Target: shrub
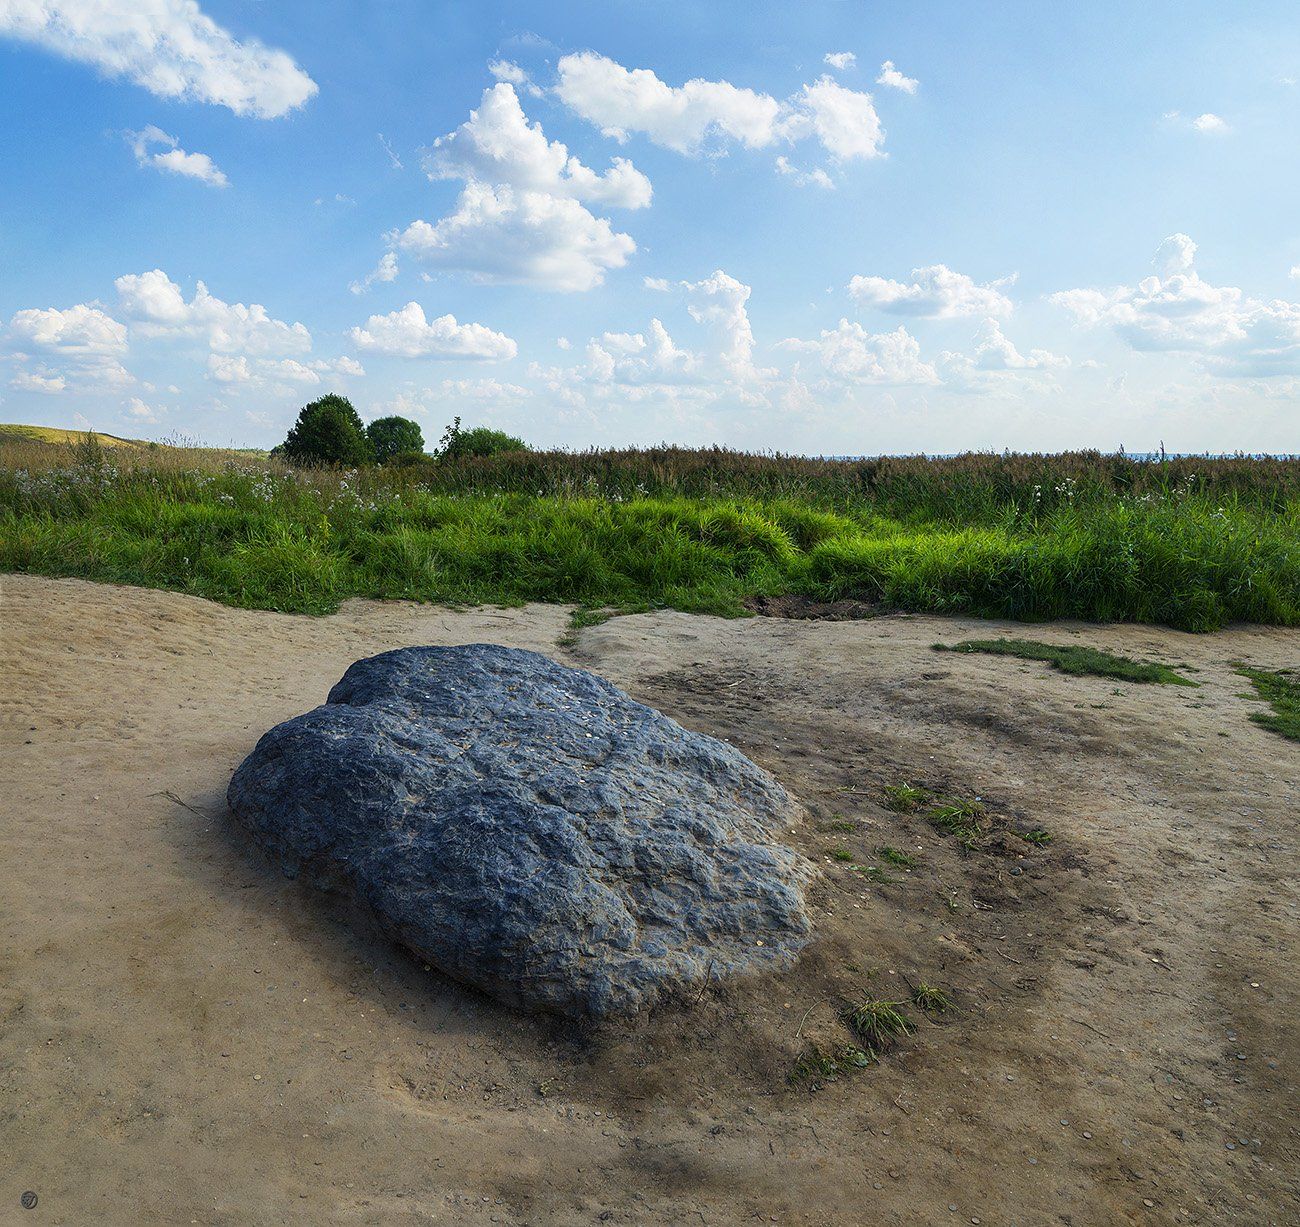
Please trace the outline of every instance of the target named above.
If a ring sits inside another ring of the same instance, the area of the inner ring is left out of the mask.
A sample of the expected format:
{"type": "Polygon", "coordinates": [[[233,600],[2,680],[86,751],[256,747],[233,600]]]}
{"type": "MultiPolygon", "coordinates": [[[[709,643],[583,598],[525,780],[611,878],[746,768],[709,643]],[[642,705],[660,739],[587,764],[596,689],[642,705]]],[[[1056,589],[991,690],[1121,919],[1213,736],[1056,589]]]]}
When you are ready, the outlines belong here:
{"type": "Polygon", "coordinates": [[[366,428],[366,434],[373,450],[375,460],[380,463],[386,463],[398,456],[411,453],[418,455],[423,452],[424,442],[421,430],[418,424],[410,419],[394,415],[373,420],[366,428]]]}
{"type": "Polygon", "coordinates": [[[359,417],[350,400],[335,394],[328,394],[302,408],[280,451],[288,462],[308,465],[333,464],[356,466],[370,462],[373,458],[372,446],[359,417]]]}
{"type": "Polygon", "coordinates": [[[482,427],[463,430],[460,424],[460,417],[456,417],[444,432],[438,455],[444,459],[493,456],[501,453],[529,451],[528,445],[521,439],[498,430],[482,427]]]}

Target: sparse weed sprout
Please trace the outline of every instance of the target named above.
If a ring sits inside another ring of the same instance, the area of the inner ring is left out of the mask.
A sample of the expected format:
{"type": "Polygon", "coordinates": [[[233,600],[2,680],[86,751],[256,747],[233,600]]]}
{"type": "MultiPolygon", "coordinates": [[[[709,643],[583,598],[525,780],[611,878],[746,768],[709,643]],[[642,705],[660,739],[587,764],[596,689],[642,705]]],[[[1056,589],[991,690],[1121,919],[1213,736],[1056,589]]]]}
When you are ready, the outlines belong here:
{"type": "Polygon", "coordinates": [[[901,868],[912,869],[916,867],[918,863],[916,858],[895,848],[888,846],[883,846],[877,850],[881,858],[901,868]]]}
{"type": "Polygon", "coordinates": [[[912,993],[912,1001],[919,1008],[928,1012],[946,1012],[952,1008],[952,1001],[950,997],[944,990],[922,981],[917,984],[912,993]]]}
{"type": "Polygon", "coordinates": [[[912,813],[930,800],[931,795],[927,790],[904,783],[885,787],[885,806],[896,813],[912,813]]]}
{"type": "Polygon", "coordinates": [[[893,1002],[876,999],[868,996],[860,1004],[844,1007],[841,1017],[860,1042],[866,1052],[873,1055],[890,1046],[898,1036],[909,1034],[916,1028],[901,1011],[904,1002],[893,1002]]]}
{"type": "Polygon", "coordinates": [[[840,1066],[833,1058],[823,1053],[816,1044],[808,1043],[796,1059],[789,1075],[789,1081],[794,1084],[809,1081],[818,1081],[833,1078],[840,1072],[840,1066]]]}
{"type": "Polygon", "coordinates": [[[851,851],[844,849],[831,849],[828,854],[831,858],[837,861],[844,862],[852,862],[854,857],[851,851]]]}
{"type": "Polygon", "coordinates": [[[976,800],[958,800],[937,805],[925,815],[932,824],[952,835],[965,847],[969,848],[983,831],[981,823],[986,813],[983,804],[976,800]]]}

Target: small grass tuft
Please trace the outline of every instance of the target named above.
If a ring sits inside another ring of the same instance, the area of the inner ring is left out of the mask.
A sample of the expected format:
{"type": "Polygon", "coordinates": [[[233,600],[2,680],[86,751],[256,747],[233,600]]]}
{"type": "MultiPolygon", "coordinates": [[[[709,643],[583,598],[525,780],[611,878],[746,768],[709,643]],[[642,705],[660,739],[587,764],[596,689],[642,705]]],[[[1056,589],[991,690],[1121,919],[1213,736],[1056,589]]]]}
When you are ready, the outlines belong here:
{"type": "Polygon", "coordinates": [[[994,640],[968,640],[946,647],[940,644],[934,645],[936,649],[968,653],[976,652],[1044,662],[1065,673],[1077,676],[1090,675],[1137,683],[1152,683],[1194,686],[1199,685],[1162,663],[1141,662],[1088,647],[1076,645],[1064,646],[1019,639],[998,639],[994,640]]]}
{"type": "Polygon", "coordinates": [[[927,790],[904,783],[897,785],[885,786],[884,791],[886,808],[898,813],[912,813],[930,800],[931,795],[927,790]]]}
{"type": "Polygon", "coordinates": [[[855,859],[851,851],[839,848],[828,850],[827,854],[834,860],[842,862],[851,862],[855,859]]]}
{"type": "Polygon", "coordinates": [[[925,1011],[941,1013],[950,1010],[953,1004],[951,998],[945,991],[926,982],[921,980],[913,990],[911,1000],[919,1008],[925,1011]]]}
{"type": "Polygon", "coordinates": [[[825,833],[842,833],[847,834],[856,832],[858,824],[852,821],[841,818],[837,818],[822,825],[819,830],[825,833]]]}
{"type": "Polygon", "coordinates": [[[916,868],[919,862],[916,858],[898,849],[888,846],[882,846],[877,851],[881,858],[901,868],[908,869],[916,868]]]}
{"type": "Polygon", "coordinates": [[[925,815],[933,825],[955,837],[964,847],[969,848],[982,833],[981,821],[985,815],[985,807],[977,800],[958,800],[938,804],[925,815]]]}
{"type": "Polygon", "coordinates": [[[828,1055],[823,1053],[816,1044],[808,1043],[796,1059],[787,1079],[790,1083],[817,1082],[833,1078],[840,1072],[839,1064],[828,1055]]]}
{"type": "Polygon", "coordinates": [[[868,997],[856,1005],[846,1007],[840,1016],[862,1045],[865,1051],[872,1055],[890,1046],[898,1036],[909,1034],[915,1030],[914,1024],[901,1012],[902,1002],[891,1002],[868,997]]]}
{"type": "Polygon", "coordinates": [[[1031,830],[1023,832],[1018,832],[1020,838],[1027,842],[1037,846],[1045,846],[1051,843],[1053,836],[1044,828],[1038,827],[1031,830]]]}
{"type": "Polygon", "coordinates": [[[894,882],[896,880],[883,869],[874,865],[872,866],[859,866],[859,872],[870,881],[877,884],[886,884],[894,882]]]}
{"type": "Polygon", "coordinates": [[[1293,669],[1270,671],[1237,664],[1236,671],[1251,681],[1255,695],[1245,697],[1267,702],[1272,709],[1270,713],[1255,712],[1250,716],[1252,721],[1289,739],[1300,740],[1300,672],[1293,669]]]}

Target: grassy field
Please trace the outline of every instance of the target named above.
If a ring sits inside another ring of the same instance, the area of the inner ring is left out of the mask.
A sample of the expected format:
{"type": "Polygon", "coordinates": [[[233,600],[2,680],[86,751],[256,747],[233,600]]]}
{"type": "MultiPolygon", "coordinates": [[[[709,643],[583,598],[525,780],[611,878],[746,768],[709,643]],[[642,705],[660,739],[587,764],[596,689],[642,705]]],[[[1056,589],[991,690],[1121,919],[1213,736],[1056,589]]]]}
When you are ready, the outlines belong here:
{"type": "Polygon", "coordinates": [[[154,447],[107,449],[0,436],[0,569],[69,575],[185,591],[245,606],[322,613],[352,595],[454,602],[563,601],[591,607],[667,607],[737,615],[751,597],[796,595],[818,600],[859,599],[886,607],[1038,620],[1061,617],[1149,622],[1205,631],[1235,621],[1300,625],[1300,461],[1235,459],[1146,462],[1093,453],[830,461],[673,449],[633,452],[539,453],[361,471],[291,470],[278,462],[230,452],[154,447]]]}
{"type": "MultiPolygon", "coordinates": [[[[85,445],[89,432],[59,428],[0,423],[0,444],[13,444],[32,443],[70,446],[85,445]]],[[[105,434],[98,434],[95,438],[101,447],[110,449],[121,448],[135,450],[148,448],[148,443],[105,434]]]]}

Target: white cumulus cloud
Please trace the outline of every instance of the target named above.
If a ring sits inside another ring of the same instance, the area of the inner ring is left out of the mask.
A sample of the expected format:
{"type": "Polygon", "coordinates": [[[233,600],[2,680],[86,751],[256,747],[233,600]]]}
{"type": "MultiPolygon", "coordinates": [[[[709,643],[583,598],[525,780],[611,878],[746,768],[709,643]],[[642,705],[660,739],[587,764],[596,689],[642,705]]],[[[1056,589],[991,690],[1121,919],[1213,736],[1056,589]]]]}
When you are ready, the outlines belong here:
{"type": "Polygon", "coordinates": [[[86,304],[78,304],[70,308],[27,309],[16,312],[11,319],[7,338],[13,348],[75,357],[121,355],[127,350],[127,331],[125,326],[97,307],[86,304]]]}
{"type": "Polygon", "coordinates": [[[532,79],[529,73],[516,63],[502,58],[489,62],[488,68],[490,73],[496,80],[509,83],[532,97],[541,97],[545,93],[532,79]]]}
{"type": "Polygon", "coordinates": [[[451,313],[428,321],[419,303],[411,302],[404,307],[385,315],[372,315],[364,326],[351,329],[348,335],[358,348],[388,355],[405,357],[462,358],[495,361],[511,359],[517,354],[517,343],[508,336],[476,323],[460,324],[451,313]]]}
{"type": "Polygon", "coordinates": [[[197,282],[194,296],[187,303],[180,287],[159,268],[144,273],[123,275],[115,280],[121,311],[131,323],[132,331],[146,337],[184,336],[202,339],[213,352],[228,354],[294,353],[309,351],[313,340],[303,323],[289,323],[273,318],[261,304],[228,303],[214,296],[202,281],[197,282]]]}
{"type": "Polygon", "coordinates": [[[691,345],[680,344],[658,317],[650,319],[648,327],[635,332],[607,331],[588,340],[576,365],[558,367],[530,366],[530,373],[556,400],[571,407],[619,411],[631,405],[658,404],[670,412],[688,412],[724,400],[750,407],[765,404],[774,372],[754,364],[755,341],[747,310],[751,287],[720,270],[701,280],[671,282],[649,279],[658,292],[678,295],[700,331],[691,345]]]}
{"type": "Polygon", "coordinates": [[[636,131],[655,143],[684,154],[697,154],[708,148],[723,149],[729,140],[755,150],[779,143],[815,136],[831,154],[843,159],[880,156],[884,135],[870,95],[846,89],[827,75],[805,86],[792,99],[782,102],[768,94],[720,81],[693,79],[680,86],[671,86],[649,69],[629,69],[596,52],[581,52],[560,58],[555,93],[570,110],[599,127],[605,135],[624,142],[636,131]]]}
{"type": "Polygon", "coordinates": [[[714,349],[726,367],[739,376],[753,373],[754,338],[747,307],[752,288],[721,270],[717,270],[709,277],[697,282],[681,282],[688,295],[688,310],[693,319],[710,327],[714,341],[714,349]]]}
{"type": "Polygon", "coordinates": [[[899,71],[891,60],[886,60],[881,66],[880,74],[876,79],[877,84],[896,89],[909,94],[915,94],[920,83],[917,79],[908,77],[899,71]]]}
{"type": "Polygon", "coordinates": [[[188,152],[180,148],[178,140],[154,125],[150,125],[140,131],[127,134],[139,164],[197,180],[210,186],[222,188],[228,186],[228,179],[207,154],[188,152]]]}
{"type": "Polygon", "coordinates": [[[1175,233],[1160,244],[1154,262],[1157,272],[1132,286],[1072,289],[1052,295],[1050,300],[1070,312],[1081,326],[1110,328],[1135,350],[1197,354],[1209,372],[1233,376],[1266,377],[1300,373],[1300,304],[1279,299],[1266,301],[1252,297],[1238,287],[1217,286],[1202,279],[1193,267],[1197,246],[1187,235],[1175,233]]]}
{"type": "Polygon", "coordinates": [[[804,171],[790,163],[787,157],[783,155],[777,155],[775,165],[779,174],[789,177],[800,186],[815,186],[828,190],[832,190],[836,187],[834,182],[824,169],[815,168],[810,171],[804,171]]]}
{"type": "Polygon", "coordinates": [[[870,95],[845,88],[826,75],[813,83],[804,85],[782,127],[783,134],[793,140],[812,134],[835,157],[844,161],[882,156],[884,132],[870,95]]]}
{"type": "Polygon", "coordinates": [[[836,380],[857,384],[911,385],[934,385],[940,381],[934,366],[921,360],[919,342],[901,325],[892,332],[872,334],[855,322],[842,319],[835,329],[823,330],[817,339],[790,338],[779,343],[779,348],[808,354],[818,361],[828,376],[836,380]]]}
{"type": "Polygon", "coordinates": [[[351,357],[303,362],[291,358],[275,359],[251,359],[246,356],[234,356],[210,353],[207,360],[207,375],[215,382],[228,385],[252,384],[264,387],[267,383],[318,385],[323,382],[322,375],[343,376],[363,376],[365,372],[361,364],[351,357]]]}
{"type": "Polygon", "coordinates": [[[286,52],[266,47],[254,38],[239,40],[205,14],[195,0],[5,0],[0,6],[0,34],[35,44],[64,57],[94,66],[107,77],[128,79],[163,98],[191,100],[225,106],[237,114],[268,118],[279,117],[306,103],[317,91],[317,86],[286,52]]]}
{"type": "Polygon", "coordinates": [[[1033,349],[1023,355],[1003,333],[997,320],[989,319],[984,322],[976,336],[972,362],[977,369],[993,371],[1031,370],[1064,365],[1069,361],[1043,349],[1033,349]]]}
{"type": "Polygon", "coordinates": [[[33,392],[48,395],[55,395],[64,391],[69,384],[65,376],[46,373],[20,371],[10,380],[10,386],[18,391],[33,392]]]}
{"type": "Polygon", "coordinates": [[[824,62],[838,71],[843,71],[856,67],[856,55],[852,52],[837,52],[835,53],[827,53],[824,57],[824,62]]]}
{"type": "Polygon", "coordinates": [[[960,392],[980,393],[1031,389],[1041,391],[1055,387],[1055,374],[1071,365],[1069,359],[1042,349],[1033,349],[1025,354],[1004,334],[997,320],[987,319],[974,337],[974,350],[969,354],[946,351],[939,356],[936,365],[940,378],[947,387],[960,392]]]}
{"type": "Polygon", "coordinates": [[[374,284],[379,283],[390,283],[397,278],[399,271],[396,254],[390,251],[384,253],[376,267],[364,277],[352,282],[349,287],[353,294],[362,294],[374,284]]]}
{"type": "Polygon", "coordinates": [[[460,195],[455,212],[433,224],[418,219],[391,240],[414,257],[438,267],[464,271],[480,281],[521,283],[563,291],[585,291],[601,284],[608,270],[624,266],[637,247],[631,236],[615,231],[607,219],[596,217],[576,199],[470,181],[460,195]]]}
{"type": "Polygon", "coordinates": [[[209,377],[220,383],[233,384],[251,382],[254,377],[253,370],[247,357],[222,355],[213,353],[208,356],[207,367],[209,377]]]}
{"type": "Polygon", "coordinates": [[[527,284],[560,291],[585,291],[601,284],[609,270],[622,267],[636,250],[635,240],[589,209],[587,204],[638,209],[651,203],[650,181],[627,160],[619,157],[601,174],[586,166],[559,141],[548,141],[540,125],[528,122],[511,82],[502,82],[485,90],[479,106],[459,129],[438,139],[423,160],[430,179],[458,179],[465,182],[453,212],[433,223],[420,219],[387,237],[390,245],[431,266],[465,272],[478,281],[527,284]]]}
{"type": "Polygon", "coordinates": [[[973,316],[1001,317],[1011,313],[1014,304],[1001,290],[1008,283],[1007,279],[980,285],[967,275],[953,271],[942,264],[911,270],[912,281],[907,283],[881,277],[855,275],[848,284],[849,293],[860,306],[877,309],[893,314],[935,319],[945,319],[973,316]]]}
{"type": "Polygon", "coordinates": [[[1214,113],[1208,112],[1192,117],[1186,116],[1179,110],[1171,110],[1164,113],[1162,117],[1167,123],[1208,136],[1221,136],[1229,134],[1232,130],[1231,125],[1222,117],[1214,113]]]}
{"type": "Polygon", "coordinates": [[[459,129],[436,140],[424,163],[430,178],[472,180],[577,199],[590,203],[634,209],[649,206],[652,194],[651,182],[626,159],[616,158],[609,169],[600,174],[585,166],[561,141],[547,141],[540,124],[528,122],[512,85],[504,81],[484,91],[480,105],[459,129]]]}

